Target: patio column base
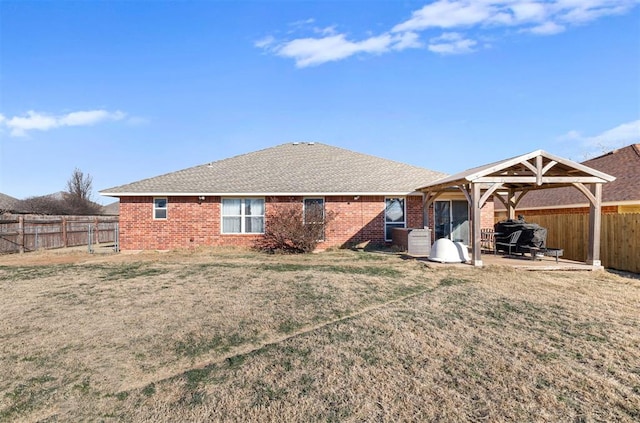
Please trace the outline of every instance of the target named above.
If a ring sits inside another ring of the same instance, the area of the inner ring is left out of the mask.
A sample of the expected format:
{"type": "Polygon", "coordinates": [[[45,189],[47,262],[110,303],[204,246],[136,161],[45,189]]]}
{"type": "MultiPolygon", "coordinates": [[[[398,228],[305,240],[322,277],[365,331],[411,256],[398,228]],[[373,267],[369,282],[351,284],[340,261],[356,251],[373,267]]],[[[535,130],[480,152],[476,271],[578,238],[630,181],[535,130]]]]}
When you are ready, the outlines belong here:
{"type": "Polygon", "coordinates": [[[483,267],[483,263],[482,260],[473,260],[472,263],[473,266],[476,267],[483,267]]]}
{"type": "Polygon", "coordinates": [[[594,266],[598,266],[601,267],[601,261],[599,260],[589,260],[588,259],[587,264],[594,266]]]}

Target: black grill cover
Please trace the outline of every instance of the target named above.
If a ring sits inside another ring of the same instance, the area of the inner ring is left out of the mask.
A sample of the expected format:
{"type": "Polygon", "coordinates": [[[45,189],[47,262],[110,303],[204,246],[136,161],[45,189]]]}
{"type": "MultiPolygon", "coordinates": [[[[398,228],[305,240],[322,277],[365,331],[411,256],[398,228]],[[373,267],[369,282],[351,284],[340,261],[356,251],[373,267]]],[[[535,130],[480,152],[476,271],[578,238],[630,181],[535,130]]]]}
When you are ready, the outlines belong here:
{"type": "MultiPolygon", "coordinates": [[[[496,233],[495,238],[496,242],[508,242],[511,234],[516,231],[523,230],[517,242],[517,248],[511,250],[520,253],[527,253],[531,251],[526,247],[536,247],[542,249],[546,248],[547,229],[535,223],[527,223],[522,220],[512,220],[508,220],[499,222],[494,225],[494,229],[496,233]]],[[[501,245],[497,245],[497,251],[508,251],[508,247],[501,245]]]]}

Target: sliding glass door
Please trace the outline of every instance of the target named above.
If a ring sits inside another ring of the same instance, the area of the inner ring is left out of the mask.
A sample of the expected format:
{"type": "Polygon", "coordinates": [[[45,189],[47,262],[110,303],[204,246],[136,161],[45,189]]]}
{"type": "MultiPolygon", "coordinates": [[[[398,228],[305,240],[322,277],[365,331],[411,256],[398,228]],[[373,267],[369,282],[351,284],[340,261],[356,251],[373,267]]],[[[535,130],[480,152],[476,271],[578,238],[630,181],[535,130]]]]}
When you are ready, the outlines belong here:
{"type": "Polygon", "coordinates": [[[434,222],[435,239],[448,238],[455,242],[462,242],[467,245],[469,244],[469,225],[468,202],[455,200],[446,200],[442,201],[436,201],[434,204],[435,224],[434,222]]]}

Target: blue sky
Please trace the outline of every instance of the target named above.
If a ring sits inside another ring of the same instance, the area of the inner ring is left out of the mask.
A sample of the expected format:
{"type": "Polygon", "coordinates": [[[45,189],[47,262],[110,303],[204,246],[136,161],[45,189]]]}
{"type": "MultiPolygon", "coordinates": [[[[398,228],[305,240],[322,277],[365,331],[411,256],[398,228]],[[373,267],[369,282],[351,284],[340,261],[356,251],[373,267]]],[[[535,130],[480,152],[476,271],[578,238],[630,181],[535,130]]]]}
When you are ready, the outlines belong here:
{"type": "Polygon", "coordinates": [[[61,191],[75,167],[92,175],[96,199],[106,204],[112,199],[99,197],[98,190],[287,142],[316,141],[449,173],[540,149],[578,161],[598,153],[640,141],[640,3],[635,0],[251,1],[0,1],[0,192],[20,198],[61,191]]]}

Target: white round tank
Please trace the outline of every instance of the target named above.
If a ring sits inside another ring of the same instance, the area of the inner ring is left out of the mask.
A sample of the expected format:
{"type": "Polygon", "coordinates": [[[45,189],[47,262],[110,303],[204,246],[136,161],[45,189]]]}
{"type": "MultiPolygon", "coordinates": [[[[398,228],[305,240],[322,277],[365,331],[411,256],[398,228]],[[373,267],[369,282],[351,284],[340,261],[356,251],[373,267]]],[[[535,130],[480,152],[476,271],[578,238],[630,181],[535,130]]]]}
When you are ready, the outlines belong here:
{"type": "Polygon", "coordinates": [[[468,247],[462,242],[455,242],[454,244],[458,250],[461,261],[464,262],[470,261],[470,259],[468,251],[468,247]]]}
{"type": "Polygon", "coordinates": [[[461,253],[458,246],[452,241],[446,238],[441,238],[436,240],[432,246],[430,255],[429,255],[428,259],[432,261],[443,263],[459,263],[465,260],[461,257],[461,253]]]}

